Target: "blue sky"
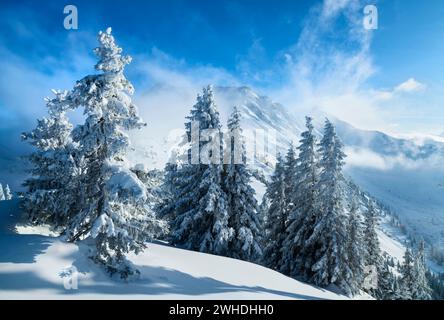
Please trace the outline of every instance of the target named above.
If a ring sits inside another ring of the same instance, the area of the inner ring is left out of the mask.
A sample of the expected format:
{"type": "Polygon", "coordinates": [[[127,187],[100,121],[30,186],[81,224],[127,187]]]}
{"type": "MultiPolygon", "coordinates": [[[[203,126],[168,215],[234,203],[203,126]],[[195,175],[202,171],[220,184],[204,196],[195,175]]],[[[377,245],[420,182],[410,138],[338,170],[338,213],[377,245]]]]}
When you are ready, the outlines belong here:
{"type": "Polygon", "coordinates": [[[46,112],[42,98],[50,94],[50,88],[70,89],[75,81],[92,72],[95,61],[92,50],[96,45],[96,33],[111,25],[118,43],[135,59],[126,72],[139,94],[166,85],[190,86],[191,91],[208,82],[227,85],[248,85],[282,103],[295,112],[303,112],[312,108],[321,109],[365,129],[377,129],[396,134],[438,134],[444,131],[444,40],[444,1],[389,0],[369,1],[363,0],[273,1],[269,0],[217,1],[178,0],[156,1],[70,1],[79,9],[79,29],[68,31],[63,28],[63,11],[66,1],[4,1],[0,2],[0,67],[2,71],[0,94],[1,146],[18,139],[17,132],[28,129],[46,112]],[[379,29],[371,31],[362,28],[363,9],[366,4],[376,4],[379,15],[379,29]]]}

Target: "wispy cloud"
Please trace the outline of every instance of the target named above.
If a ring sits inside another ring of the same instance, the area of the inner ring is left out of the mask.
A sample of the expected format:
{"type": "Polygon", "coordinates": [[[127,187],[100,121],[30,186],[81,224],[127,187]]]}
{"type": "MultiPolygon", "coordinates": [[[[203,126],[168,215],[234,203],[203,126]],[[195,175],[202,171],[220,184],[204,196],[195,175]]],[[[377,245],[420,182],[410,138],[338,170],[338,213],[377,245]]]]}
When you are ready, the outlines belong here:
{"type": "Polygon", "coordinates": [[[420,107],[425,101],[423,93],[430,88],[425,84],[412,77],[399,84],[394,83],[391,89],[376,87],[373,81],[374,77],[384,73],[374,62],[372,47],[374,34],[383,31],[377,30],[366,30],[363,25],[364,14],[363,10],[367,2],[358,0],[325,1],[312,8],[304,22],[304,26],[297,42],[289,49],[282,51],[279,68],[284,85],[277,88],[264,88],[263,90],[296,113],[313,113],[330,114],[360,128],[378,130],[393,134],[419,129],[407,117],[423,117],[426,110],[420,107]]]}
{"type": "Polygon", "coordinates": [[[310,112],[314,110],[319,110],[336,116],[357,126],[365,128],[371,127],[383,127],[383,122],[375,114],[375,108],[365,86],[366,82],[376,71],[370,52],[372,37],[372,31],[364,29],[362,22],[364,5],[362,1],[356,0],[347,0],[335,1],[325,0],[323,3],[313,8],[305,21],[304,27],[297,42],[293,47],[283,53],[286,63],[286,69],[287,84],[269,94],[296,112],[310,112]]]}
{"type": "Polygon", "coordinates": [[[442,157],[439,155],[435,155],[422,159],[411,159],[402,154],[394,155],[384,155],[373,151],[363,147],[359,148],[355,147],[346,147],[345,152],[347,155],[346,167],[355,167],[376,169],[385,171],[400,168],[409,170],[422,169],[423,168],[441,170],[442,157]]]}

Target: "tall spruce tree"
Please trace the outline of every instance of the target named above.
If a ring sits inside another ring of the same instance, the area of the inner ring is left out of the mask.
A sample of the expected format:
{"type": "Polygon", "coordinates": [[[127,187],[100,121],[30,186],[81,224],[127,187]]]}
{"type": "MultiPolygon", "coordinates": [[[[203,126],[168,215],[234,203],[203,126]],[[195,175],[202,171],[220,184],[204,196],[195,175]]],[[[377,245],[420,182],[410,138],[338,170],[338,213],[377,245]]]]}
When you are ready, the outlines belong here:
{"type": "Polygon", "coordinates": [[[293,195],[296,193],[297,185],[297,177],[296,177],[298,165],[298,161],[296,157],[296,154],[293,142],[291,142],[288,149],[287,153],[285,157],[285,183],[286,187],[285,191],[286,195],[286,208],[287,212],[293,211],[294,203],[293,195]]]}
{"type": "Polygon", "coordinates": [[[100,32],[98,38],[100,46],[94,50],[99,60],[95,67],[99,73],[88,76],[77,82],[70,96],[71,108],[84,107],[85,123],[76,127],[73,132],[74,141],[79,145],[78,152],[83,159],[82,173],[79,179],[80,191],[76,200],[81,209],[70,222],[66,233],[70,241],[88,238],[92,239],[95,247],[91,254],[93,260],[104,265],[111,274],[118,273],[123,279],[138,273],[125,258],[125,254],[131,251],[137,253],[146,248],[146,242],[164,230],[164,224],[156,218],[147,202],[147,194],[145,186],[125,164],[125,158],[130,142],[125,131],[140,128],[145,125],[137,114],[137,107],[130,101],[134,88],[124,75],[124,67],[131,62],[131,57],[122,55],[122,49],[116,45],[114,38],[111,34],[111,27],[104,32],[100,32]]]}
{"type": "Polygon", "coordinates": [[[411,249],[407,248],[404,255],[404,259],[403,263],[400,268],[401,278],[401,284],[400,286],[403,293],[403,299],[409,300],[413,299],[413,292],[416,291],[416,281],[415,277],[416,275],[414,261],[414,256],[411,249]]]}
{"type": "Polygon", "coordinates": [[[381,269],[379,274],[378,279],[376,294],[377,299],[384,300],[396,300],[400,299],[400,294],[398,286],[398,281],[396,277],[390,268],[390,262],[388,258],[386,258],[381,265],[381,269]]]}
{"type": "Polygon", "coordinates": [[[417,253],[414,258],[415,280],[415,285],[412,289],[412,298],[416,300],[430,300],[432,291],[429,285],[429,282],[426,276],[427,270],[425,256],[425,242],[421,239],[419,243],[418,249],[417,253]]]}
{"type": "MultiPolygon", "coordinates": [[[[298,158],[292,162],[297,164],[292,175],[294,180],[287,182],[293,184],[293,192],[287,196],[291,198],[293,205],[292,210],[288,218],[288,226],[286,229],[287,236],[283,244],[282,249],[284,251],[283,258],[281,265],[281,271],[293,277],[299,277],[307,280],[311,273],[311,267],[314,263],[314,247],[307,246],[306,242],[313,232],[318,214],[318,187],[319,173],[316,138],[313,133],[314,128],[312,124],[312,118],[306,117],[306,126],[307,130],[302,133],[299,148],[298,146],[299,153],[298,158]]],[[[289,163],[287,155],[287,165],[289,163]]]]}
{"type": "Polygon", "coordinates": [[[352,295],[352,288],[353,274],[348,264],[347,245],[347,232],[346,215],[344,205],[344,178],[342,172],[345,155],[342,150],[343,146],[336,134],[332,123],[327,118],[324,128],[324,134],[319,146],[321,171],[318,185],[320,214],[317,217],[315,224],[314,231],[307,240],[306,246],[314,248],[314,263],[311,268],[312,273],[310,279],[317,285],[325,287],[330,285],[334,285],[340,288],[347,294],[352,295]]]}
{"type": "Polygon", "coordinates": [[[175,204],[175,196],[174,194],[176,186],[177,171],[179,166],[175,163],[168,162],[165,166],[164,171],[164,175],[163,180],[160,187],[160,197],[159,201],[156,205],[154,210],[160,218],[165,219],[169,223],[174,220],[175,216],[174,217],[175,212],[174,208],[175,204]]]}
{"type": "Polygon", "coordinates": [[[212,88],[209,86],[203,89],[202,95],[198,95],[196,104],[192,107],[191,114],[186,118],[190,121],[185,124],[188,139],[192,145],[189,153],[188,162],[173,170],[171,166],[166,170],[171,182],[170,188],[173,195],[164,206],[162,214],[171,217],[171,243],[193,250],[227,256],[228,244],[234,232],[228,225],[227,197],[222,187],[222,175],[221,128],[219,114],[214,100],[212,88]],[[209,153],[205,154],[211,143],[216,147],[209,153]],[[198,125],[197,132],[193,132],[193,125],[198,125]],[[207,130],[212,129],[212,133],[207,130]]]}
{"type": "Polygon", "coordinates": [[[363,229],[362,225],[361,216],[358,211],[358,205],[356,199],[352,199],[350,206],[348,221],[348,246],[347,253],[349,261],[349,266],[353,274],[353,277],[350,282],[350,288],[352,293],[355,294],[359,293],[363,280],[364,276],[364,270],[365,248],[363,240],[363,229]]]}
{"type": "MultiPolygon", "coordinates": [[[[379,245],[378,234],[377,236],[376,230],[378,223],[378,213],[372,200],[370,200],[368,204],[367,209],[364,213],[364,243],[366,248],[365,257],[365,264],[367,272],[369,272],[372,270],[376,270],[378,277],[381,271],[382,263],[381,253],[379,245]]],[[[377,295],[376,288],[369,288],[365,290],[371,294],[377,295]]],[[[364,275],[368,277],[368,274],[364,275]]]]}
{"type": "Polygon", "coordinates": [[[251,174],[246,164],[246,154],[245,143],[240,122],[241,122],[241,115],[236,106],[227,123],[228,130],[227,135],[228,140],[225,144],[226,159],[230,161],[224,165],[223,182],[223,188],[227,196],[227,209],[229,217],[229,226],[233,229],[234,234],[229,243],[228,256],[238,259],[257,262],[261,257],[262,253],[261,245],[262,227],[258,212],[258,206],[254,189],[250,186],[251,180],[251,174]]]}
{"type": "Polygon", "coordinates": [[[266,214],[264,247],[262,263],[267,267],[276,270],[281,270],[283,243],[286,236],[286,231],[287,211],[285,206],[287,202],[285,192],[286,187],[285,182],[285,165],[280,153],[277,157],[277,161],[275,167],[270,183],[268,184],[265,196],[271,200],[266,214]]]}

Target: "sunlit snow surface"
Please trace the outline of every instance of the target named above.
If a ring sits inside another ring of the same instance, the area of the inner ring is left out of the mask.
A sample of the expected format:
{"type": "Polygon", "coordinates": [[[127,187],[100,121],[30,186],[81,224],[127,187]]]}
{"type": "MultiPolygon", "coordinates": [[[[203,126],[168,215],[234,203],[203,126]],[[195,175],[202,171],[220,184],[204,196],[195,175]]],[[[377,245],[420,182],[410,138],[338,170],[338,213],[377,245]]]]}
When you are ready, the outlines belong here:
{"type": "Polygon", "coordinates": [[[137,256],[131,254],[130,259],[137,266],[141,273],[139,279],[128,282],[112,279],[88,259],[86,245],[69,244],[56,237],[48,236],[48,230],[22,226],[17,229],[15,225],[19,216],[18,201],[2,201],[0,205],[0,219],[1,223],[0,234],[0,299],[346,299],[346,297],[300,282],[258,265],[233,259],[174,248],[161,243],[150,244],[147,250],[137,256]],[[65,284],[71,284],[73,266],[78,272],[78,289],[65,289],[65,284]]]}

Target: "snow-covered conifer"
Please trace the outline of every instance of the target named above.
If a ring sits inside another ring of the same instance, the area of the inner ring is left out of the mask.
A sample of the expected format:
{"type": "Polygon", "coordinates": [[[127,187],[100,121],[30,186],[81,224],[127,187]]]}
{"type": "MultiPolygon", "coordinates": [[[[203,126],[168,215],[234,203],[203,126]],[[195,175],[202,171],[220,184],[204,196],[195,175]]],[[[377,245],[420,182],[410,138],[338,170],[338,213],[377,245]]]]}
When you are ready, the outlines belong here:
{"type": "Polygon", "coordinates": [[[94,50],[99,60],[95,67],[99,73],[81,79],[70,94],[71,108],[84,107],[85,123],[76,127],[73,132],[74,141],[80,146],[78,152],[84,160],[80,182],[81,188],[77,200],[81,210],[70,222],[67,232],[68,238],[72,241],[87,238],[94,239],[95,249],[90,256],[93,260],[104,265],[110,273],[119,273],[122,279],[132,275],[136,272],[126,259],[124,254],[133,251],[137,253],[146,248],[146,242],[164,230],[164,224],[155,217],[147,202],[146,188],[136,175],[126,165],[125,156],[130,143],[126,130],[141,128],[144,124],[138,115],[137,108],[131,101],[134,88],[124,75],[124,68],[131,61],[131,57],[122,55],[122,49],[116,45],[114,38],[111,34],[111,27],[104,32],[100,32],[98,38],[100,46],[94,50]]]}
{"type": "Polygon", "coordinates": [[[412,289],[412,298],[416,300],[430,300],[432,291],[429,285],[428,280],[426,276],[427,270],[425,256],[425,243],[422,239],[419,243],[417,254],[414,257],[415,286],[412,289]]]}
{"type": "MultiPolygon", "coordinates": [[[[382,261],[381,254],[378,237],[376,230],[378,223],[378,213],[372,200],[370,200],[367,205],[367,209],[364,213],[364,235],[363,237],[366,250],[365,255],[365,262],[366,270],[374,270],[375,267],[378,277],[380,273],[382,265],[382,261]]],[[[366,290],[373,295],[377,295],[375,288],[370,288],[366,290]]]]}
{"type": "Polygon", "coordinates": [[[267,267],[276,270],[280,270],[282,261],[282,253],[283,243],[285,239],[286,231],[287,212],[285,207],[286,203],[285,191],[286,187],[285,182],[285,165],[281,155],[278,155],[274,172],[271,178],[271,182],[268,184],[265,196],[270,199],[270,203],[268,207],[268,211],[266,215],[265,228],[264,227],[265,233],[263,257],[262,262],[267,267]]]}
{"type": "Polygon", "coordinates": [[[297,160],[294,146],[293,142],[291,142],[288,149],[287,153],[285,157],[285,182],[286,188],[285,192],[287,196],[286,199],[287,202],[286,206],[286,210],[290,213],[293,209],[294,204],[293,201],[293,196],[296,192],[297,186],[297,179],[296,174],[298,166],[298,160],[297,160]]]}
{"type": "Polygon", "coordinates": [[[196,104],[192,108],[190,116],[186,117],[189,121],[185,125],[187,133],[188,141],[198,145],[192,145],[188,158],[188,162],[182,164],[176,168],[171,166],[166,174],[170,182],[171,193],[170,202],[164,204],[163,215],[171,218],[171,233],[170,237],[173,244],[197,251],[223,255],[227,255],[228,243],[233,235],[233,231],[228,225],[227,197],[222,188],[222,150],[206,155],[210,160],[208,164],[203,162],[203,151],[208,149],[208,144],[222,145],[221,140],[221,128],[219,114],[214,100],[212,88],[209,86],[203,89],[202,95],[198,95],[196,104]],[[192,135],[193,124],[198,124],[197,133],[197,142],[192,135]],[[214,133],[209,140],[203,130],[212,129],[214,133]],[[193,155],[196,149],[199,153],[193,155]],[[197,159],[199,163],[193,163],[197,159]]]}
{"type": "Polygon", "coordinates": [[[160,218],[164,219],[169,223],[175,219],[174,213],[176,213],[175,208],[176,200],[175,196],[176,188],[180,187],[176,184],[178,175],[177,172],[179,167],[178,164],[169,162],[165,165],[164,172],[163,181],[160,186],[161,192],[160,198],[155,208],[155,211],[160,218]]]}
{"type": "Polygon", "coordinates": [[[229,217],[229,225],[235,233],[229,243],[228,256],[239,259],[249,261],[258,261],[262,254],[261,243],[262,231],[261,222],[259,218],[257,201],[255,197],[255,190],[250,186],[251,180],[251,174],[246,164],[246,156],[245,143],[240,122],[241,122],[241,115],[236,106],[227,123],[228,130],[227,135],[228,140],[225,144],[225,151],[229,159],[228,163],[224,165],[223,182],[223,188],[227,197],[227,209],[229,217]],[[236,152],[239,152],[240,159],[236,159],[236,152]],[[242,150],[234,150],[239,147],[242,150]],[[241,159],[241,163],[236,162],[241,159]]]}
{"type": "Polygon", "coordinates": [[[390,268],[390,262],[387,256],[381,265],[381,269],[377,280],[377,284],[376,297],[381,300],[396,300],[400,299],[400,294],[398,285],[398,281],[396,277],[390,268]]]}
{"type": "MultiPolygon", "coordinates": [[[[317,202],[319,173],[316,138],[313,133],[312,119],[307,116],[306,121],[307,130],[302,133],[299,148],[298,146],[299,154],[297,159],[293,161],[296,165],[293,176],[293,180],[287,182],[293,184],[292,193],[287,195],[292,201],[286,201],[294,204],[288,219],[288,224],[286,232],[287,236],[282,248],[284,252],[281,268],[281,272],[294,277],[299,277],[308,280],[311,273],[311,267],[314,263],[314,254],[315,248],[306,245],[306,242],[313,232],[318,214],[318,204],[317,202]]],[[[289,157],[287,154],[287,165],[289,157]]]]}
{"type": "Polygon", "coordinates": [[[352,282],[351,280],[350,284],[350,288],[353,294],[357,294],[358,293],[362,283],[364,275],[364,270],[365,248],[363,240],[363,229],[362,225],[361,216],[358,211],[357,199],[353,199],[350,206],[348,222],[348,252],[349,266],[353,274],[352,282]]]}
{"type": "Polygon", "coordinates": [[[314,264],[311,268],[312,273],[311,279],[315,284],[326,287],[330,285],[334,285],[340,288],[347,294],[352,295],[352,290],[353,274],[348,264],[347,247],[347,220],[344,205],[344,178],[342,172],[345,155],[342,150],[343,146],[336,134],[332,123],[328,120],[325,120],[324,133],[319,147],[320,157],[320,165],[321,171],[318,185],[320,214],[317,217],[315,224],[314,231],[307,240],[306,246],[314,248],[314,264]]]}
{"type": "Polygon", "coordinates": [[[410,248],[407,248],[404,255],[404,260],[402,265],[400,269],[401,277],[401,287],[404,295],[404,299],[413,299],[413,292],[416,291],[416,281],[415,277],[416,277],[414,256],[410,248]]]}
{"type": "Polygon", "coordinates": [[[381,254],[378,237],[376,231],[378,223],[378,214],[373,201],[369,201],[368,207],[364,215],[364,241],[366,249],[366,253],[365,262],[366,266],[375,266],[379,271],[380,269],[382,260],[381,259],[381,254]]]}

